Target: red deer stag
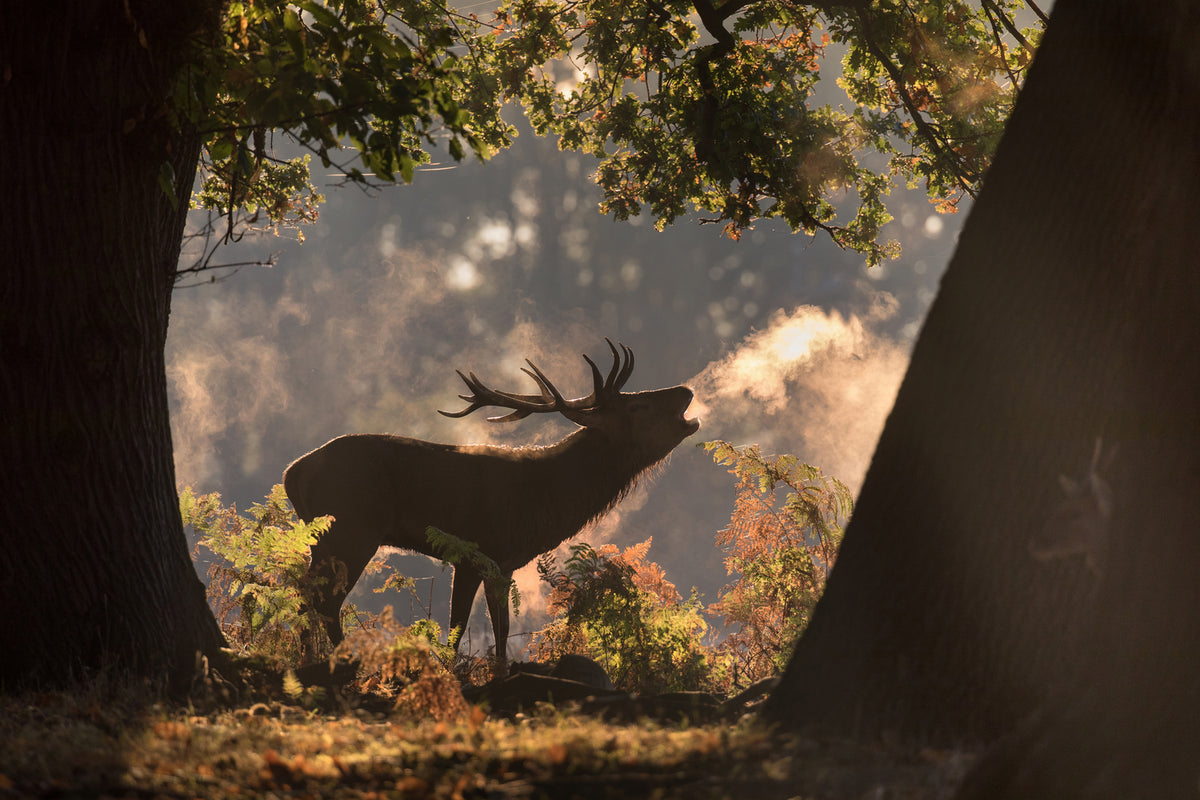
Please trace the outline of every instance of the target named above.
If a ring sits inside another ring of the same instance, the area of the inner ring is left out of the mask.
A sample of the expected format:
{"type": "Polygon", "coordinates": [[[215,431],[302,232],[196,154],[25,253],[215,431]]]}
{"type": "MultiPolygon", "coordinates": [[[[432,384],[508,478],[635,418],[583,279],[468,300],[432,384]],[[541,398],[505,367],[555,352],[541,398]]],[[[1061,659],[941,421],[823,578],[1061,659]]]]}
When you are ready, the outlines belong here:
{"type": "Polygon", "coordinates": [[[593,371],[594,389],[589,396],[568,401],[532,361],[523,369],[537,384],[539,394],[516,394],[490,389],[473,374],[458,373],[472,394],[459,396],[470,404],[460,412],[438,412],[457,419],[489,405],[512,410],[507,415],[489,418],[492,422],[515,421],[536,413],[557,412],[582,427],[550,446],[513,448],[482,445],[447,445],[382,434],[348,435],[336,438],[290,464],[283,477],[287,494],[301,520],[332,514],[336,521],[312,549],[309,573],[323,589],[314,591],[308,605],[322,617],[332,642],[341,642],[340,606],[379,546],[389,546],[434,556],[425,536],[429,525],[473,543],[500,566],[505,582],[488,581],[470,564],[455,565],[451,592],[450,631],[465,629],[475,596],[482,582],[495,637],[498,671],[505,674],[509,617],[507,585],[514,571],[556,547],[617,503],[633,486],[640,474],[669,454],[685,438],[697,431],[700,421],[684,417],[694,393],[685,386],[630,393],[621,392],[634,367],[634,353],[607,340],[615,361],[606,379],[588,355],[582,356],[593,371]]]}

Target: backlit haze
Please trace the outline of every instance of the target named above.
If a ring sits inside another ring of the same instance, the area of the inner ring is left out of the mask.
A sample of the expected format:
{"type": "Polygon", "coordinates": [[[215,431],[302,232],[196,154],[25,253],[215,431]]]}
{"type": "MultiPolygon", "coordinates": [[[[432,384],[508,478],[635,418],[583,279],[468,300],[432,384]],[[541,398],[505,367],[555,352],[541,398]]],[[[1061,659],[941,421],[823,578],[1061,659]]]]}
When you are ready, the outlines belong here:
{"type": "MultiPolygon", "coordinates": [[[[590,392],[590,372],[580,355],[587,352],[605,371],[610,363],[604,336],[633,347],[637,363],[627,391],[687,383],[697,391],[689,416],[700,416],[703,428],[584,538],[626,546],[654,536],[650,556],[685,593],[694,585],[710,603],[727,580],[713,536],[729,521],[734,480],[695,445],[716,438],[794,454],[858,489],[907,363],[909,352],[965,214],[939,218],[920,192],[897,191],[891,201],[896,220],[884,230],[905,248],[901,260],[867,271],[858,255],[773,224],[760,224],[737,243],[722,239],[720,227],[685,218],[661,234],[644,218],[621,224],[598,214],[592,161],[527,134],[491,161],[417,173],[414,184],[367,195],[355,188],[327,189],[329,201],[303,243],[266,235],[223,250],[214,261],[242,261],[278,253],[276,268],[247,268],[226,280],[176,291],[167,349],[178,483],[221,494],[242,509],[263,498],[291,460],[338,435],[351,432],[387,432],[445,442],[549,443],[571,431],[571,423],[541,415],[502,425],[486,423],[487,411],[454,421],[435,412],[460,408],[458,369],[474,371],[494,389],[536,391],[520,368],[528,356],[570,397],[590,392]]],[[[434,619],[447,624],[449,573],[422,556],[400,561],[409,575],[434,577],[434,619]]],[[[513,621],[514,633],[539,626],[540,593],[532,565],[519,574],[524,613],[513,621]]],[[[478,650],[487,627],[478,602],[470,636],[478,650]]],[[[399,618],[409,616],[409,599],[392,597],[399,618]]],[[[351,599],[374,603],[377,596],[358,589],[351,599]]],[[[526,641],[516,637],[509,650],[517,653],[526,641]]]]}

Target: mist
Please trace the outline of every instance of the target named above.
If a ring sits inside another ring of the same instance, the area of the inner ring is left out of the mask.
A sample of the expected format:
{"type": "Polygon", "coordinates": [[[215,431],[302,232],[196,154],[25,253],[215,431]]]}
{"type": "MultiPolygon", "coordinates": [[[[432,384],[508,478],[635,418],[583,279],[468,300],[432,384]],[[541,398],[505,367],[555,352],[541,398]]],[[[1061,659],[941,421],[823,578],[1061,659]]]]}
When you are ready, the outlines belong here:
{"type": "Polygon", "coordinates": [[[873,326],[892,317],[898,309],[894,297],[883,292],[869,294],[870,308],[862,315],[827,311],[810,305],[772,313],[764,329],[752,331],[725,356],[707,365],[691,382],[699,396],[696,412],[713,420],[707,438],[739,438],[757,444],[767,452],[792,452],[840,479],[857,493],[908,361],[907,345],[876,333],[873,326]]]}
{"type": "MultiPolygon", "coordinates": [[[[264,496],[290,462],[339,434],[380,431],[448,443],[547,444],[569,433],[573,424],[541,414],[515,423],[488,423],[486,410],[455,421],[435,412],[463,408],[456,369],[474,372],[490,386],[507,391],[537,391],[520,367],[532,359],[568,397],[586,394],[592,386],[584,352],[604,370],[610,357],[604,337],[632,346],[638,363],[625,389],[633,391],[687,383],[697,392],[691,412],[703,425],[616,508],[579,539],[624,547],[653,536],[651,554],[684,593],[693,585],[711,602],[726,579],[713,536],[729,521],[734,480],[696,445],[712,439],[759,444],[765,453],[793,453],[858,489],[905,368],[910,349],[952,246],[958,218],[934,217],[920,193],[901,194],[889,230],[906,248],[903,260],[867,271],[857,255],[765,223],[736,243],[720,238],[718,228],[681,220],[662,234],[643,224],[615,223],[598,214],[587,161],[530,136],[488,163],[417,176],[415,185],[368,196],[354,190],[335,191],[304,245],[267,236],[242,245],[226,259],[238,262],[276,251],[278,266],[175,292],[167,353],[177,480],[200,491],[218,491],[241,509],[264,496]]],[[[425,557],[392,558],[406,574],[433,579],[433,618],[446,624],[450,573],[425,557]]],[[[524,613],[512,622],[514,633],[537,628],[544,603],[532,565],[517,575],[524,613]]],[[[478,603],[471,636],[478,649],[488,627],[478,603]]],[[[402,620],[410,611],[408,598],[386,598],[402,620]]],[[[369,605],[380,598],[359,587],[351,600],[369,605]]]]}

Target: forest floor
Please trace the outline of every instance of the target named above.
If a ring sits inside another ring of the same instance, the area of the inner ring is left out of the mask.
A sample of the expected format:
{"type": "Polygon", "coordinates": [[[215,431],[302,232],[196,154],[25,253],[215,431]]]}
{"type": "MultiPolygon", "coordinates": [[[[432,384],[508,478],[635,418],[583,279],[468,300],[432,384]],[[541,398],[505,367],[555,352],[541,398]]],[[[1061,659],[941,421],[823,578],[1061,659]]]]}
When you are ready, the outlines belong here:
{"type": "Polygon", "coordinates": [[[276,701],[206,711],[138,701],[126,693],[93,691],[0,697],[0,797],[183,798],[269,797],[276,798],[677,798],[843,798],[889,800],[950,797],[972,760],[969,754],[943,751],[904,752],[896,747],[816,740],[776,734],[748,718],[733,723],[669,724],[646,719],[620,725],[546,704],[510,718],[494,718],[475,705],[453,722],[414,718],[410,712],[345,708],[334,714],[276,701]]]}

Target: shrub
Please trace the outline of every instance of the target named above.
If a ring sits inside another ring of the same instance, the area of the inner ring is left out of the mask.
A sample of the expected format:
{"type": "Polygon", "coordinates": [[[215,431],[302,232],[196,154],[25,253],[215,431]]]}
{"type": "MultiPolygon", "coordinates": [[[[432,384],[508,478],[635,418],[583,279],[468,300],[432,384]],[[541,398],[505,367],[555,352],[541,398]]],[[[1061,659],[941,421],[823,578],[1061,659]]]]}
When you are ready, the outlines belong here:
{"type": "Polygon", "coordinates": [[[700,689],[707,683],[707,657],[702,641],[712,633],[701,613],[703,607],[695,591],[685,602],[657,564],[644,561],[651,539],[620,552],[610,544],[597,551],[587,544],[574,544],[562,571],[557,569],[553,555],[547,554],[538,560],[538,574],[551,588],[549,607],[559,617],[537,635],[530,646],[538,660],[553,660],[569,653],[585,654],[603,664],[617,689],[647,693],[700,689]]]}
{"type": "MultiPolygon", "coordinates": [[[[721,440],[701,445],[737,479],[731,524],[716,535],[717,545],[724,551],[727,574],[734,578],[706,609],[695,589],[684,599],[659,565],[647,559],[651,538],[625,549],[576,544],[560,570],[551,553],[538,559],[538,575],[550,587],[549,608],[555,618],[531,640],[529,651],[536,660],[553,661],[573,652],[600,661],[618,689],[647,693],[702,689],[729,693],[783,669],[822,592],[842,538],[842,524],[852,511],[851,492],[839,481],[789,455],[763,456],[756,446],[736,447],[721,440]],[[719,615],[733,630],[719,646],[704,614],[719,615]]],[[[196,496],[189,487],[179,493],[182,519],[198,533],[197,552],[202,545],[218,557],[208,568],[210,604],[231,645],[245,653],[269,656],[284,664],[299,663],[306,639],[322,639],[324,631],[301,612],[310,546],[331,526],[331,516],[304,525],[293,514],[281,485],[275,485],[263,504],[254,504],[244,517],[213,493],[196,496]]],[[[347,604],[342,613],[347,639],[338,653],[357,655],[368,667],[363,676],[368,688],[401,685],[405,705],[453,717],[462,710],[442,698],[443,680],[453,670],[461,679],[479,683],[491,671],[487,660],[454,654],[458,631],[450,631],[448,644],[440,645],[441,629],[429,618],[405,629],[392,619],[390,607],[379,615],[366,614],[347,604]]],[[[494,579],[500,569],[474,545],[431,527],[426,533],[443,561],[469,564],[494,579]]],[[[375,592],[395,588],[416,592],[413,582],[377,560],[363,574],[390,570],[375,592]]],[[[512,611],[519,614],[520,597],[510,583],[512,611]]]]}
{"type": "Polygon", "coordinates": [[[301,581],[307,571],[309,547],[329,528],[332,517],[323,517],[305,525],[296,518],[288,503],[282,485],[275,485],[263,504],[253,504],[246,517],[239,514],[235,505],[223,506],[218,492],[196,496],[189,486],[182,489],[179,496],[183,525],[192,527],[199,536],[192,555],[196,558],[202,546],[218,557],[208,566],[208,600],[230,645],[241,652],[272,656],[285,663],[297,663],[301,652],[301,637],[309,624],[302,610],[301,581]]]}
{"type": "MultiPolygon", "coordinates": [[[[243,653],[270,657],[283,664],[297,664],[304,656],[315,657],[317,650],[326,654],[330,648],[321,625],[312,626],[311,615],[303,611],[310,547],[328,530],[334,518],[321,516],[306,524],[295,517],[281,483],[274,486],[263,503],[255,503],[244,517],[234,505],[223,506],[219,492],[196,495],[190,486],[180,490],[180,510],[184,525],[192,527],[198,537],[192,556],[198,559],[201,546],[216,556],[207,569],[207,596],[216,618],[231,647],[243,653]],[[319,647],[306,649],[306,637],[322,643],[319,647]]],[[[377,559],[364,571],[364,575],[384,573],[376,592],[392,589],[414,591],[414,583],[377,559]]],[[[375,616],[348,604],[342,609],[343,627],[348,633],[357,629],[377,627],[375,616]]]]}
{"type": "Polygon", "coordinates": [[[371,628],[360,628],[350,633],[335,651],[335,656],[348,658],[359,663],[359,678],[362,689],[395,698],[395,708],[417,717],[431,717],[438,720],[455,720],[468,711],[458,680],[448,667],[454,662],[454,646],[440,643],[441,631],[437,623],[430,620],[420,620],[406,627],[394,620],[390,605],[374,618],[371,628]]]}
{"type": "Polygon", "coordinates": [[[845,484],[790,455],[763,457],[757,446],[735,447],[727,442],[715,441],[702,444],[717,464],[725,465],[736,478],[735,505],[729,526],[717,534],[717,542],[724,552],[727,574],[737,577],[708,609],[723,616],[726,625],[736,624],[739,628],[727,636],[720,649],[733,690],[764,677],[780,673],[790,657],[796,640],[806,627],[834,563],[842,537],[842,522],[850,516],[854,500],[845,484]]]}

